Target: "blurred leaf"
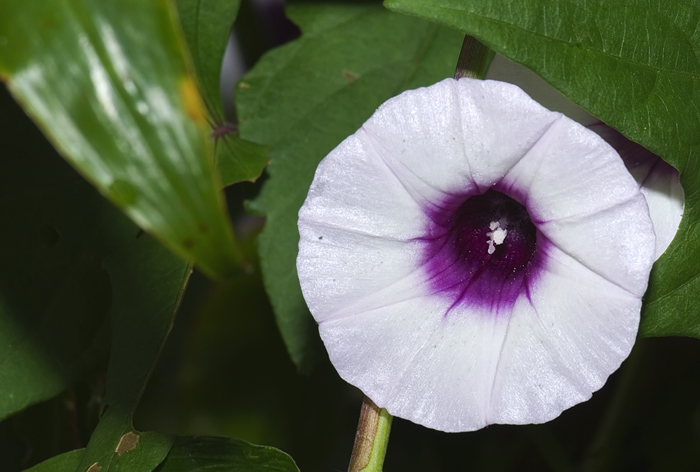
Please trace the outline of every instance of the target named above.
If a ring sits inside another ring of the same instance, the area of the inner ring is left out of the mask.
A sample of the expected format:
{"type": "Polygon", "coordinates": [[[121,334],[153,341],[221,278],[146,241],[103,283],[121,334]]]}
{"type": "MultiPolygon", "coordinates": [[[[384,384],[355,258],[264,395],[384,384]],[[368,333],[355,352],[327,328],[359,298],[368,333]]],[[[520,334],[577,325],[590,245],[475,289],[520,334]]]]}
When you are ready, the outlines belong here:
{"type": "Polygon", "coordinates": [[[133,241],[137,228],[65,163],[12,99],[4,88],[0,86],[0,141],[3,145],[0,161],[0,218],[5,229],[0,232],[0,374],[0,420],[30,405],[57,395],[87,371],[107,357],[109,340],[109,311],[113,296],[108,273],[101,266],[102,258],[116,245],[133,241]],[[128,227],[127,241],[112,238],[113,225],[128,227]]]}
{"type": "Polygon", "coordinates": [[[308,371],[318,359],[320,348],[316,327],[303,300],[295,268],[298,241],[297,213],[305,198],[318,162],[345,138],[357,130],[382,102],[404,90],[430,84],[453,74],[463,36],[454,31],[419,20],[388,12],[378,5],[358,4],[290,5],[288,15],[303,29],[302,37],[267,54],[237,85],[236,100],[242,137],[268,146],[271,163],[268,169],[270,177],[258,199],[250,206],[251,210],[267,215],[266,227],[259,239],[259,249],[266,287],[271,298],[281,332],[293,360],[302,371],[308,371]]]}
{"type": "Polygon", "coordinates": [[[299,470],[291,457],[279,450],[271,447],[254,445],[242,440],[229,438],[219,437],[191,436],[193,437],[178,437],[168,457],[155,471],[160,472],[188,472],[201,470],[227,472],[298,472],[299,470]]]}
{"type": "Polygon", "coordinates": [[[226,214],[213,161],[213,144],[196,84],[186,65],[182,38],[175,23],[173,9],[168,0],[68,0],[57,3],[40,0],[27,0],[22,2],[4,1],[0,18],[0,74],[5,76],[13,93],[65,157],[103,193],[121,208],[140,226],[156,236],[182,257],[193,260],[209,275],[223,276],[237,272],[240,258],[226,214]]]}
{"type": "Polygon", "coordinates": [[[81,463],[82,472],[95,463],[102,467],[101,472],[124,470],[131,472],[151,471],[164,459],[171,447],[174,439],[167,435],[156,433],[139,433],[133,429],[132,416],[172,326],[174,315],[191,270],[189,265],[174,256],[154,240],[147,237],[140,237],[136,242],[110,254],[104,261],[104,265],[112,280],[113,304],[111,312],[112,324],[112,347],[108,369],[105,401],[107,410],[93,434],[81,463]]]}
{"type": "Polygon", "coordinates": [[[458,29],[476,37],[501,54],[532,69],[573,101],[625,135],[662,157],[679,170],[686,197],[685,215],[672,246],[655,264],[643,309],[640,336],[682,335],[700,337],[700,312],[695,308],[700,290],[700,208],[700,135],[700,62],[697,54],[700,44],[697,28],[700,9],[695,3],[678,0],[659,2],[632,0],[623,3],[598,0],[583,2],[563,2],[555,0],[538,0],[514,3],[506,0],[386,0],[385,5],[390,9],[426,18],[458,29]]]}
{"type": "Polygon", "coordinates": [[[236,134],[236,127],[226,122],[220,90],[220,82],[221,68],[232,26],[236,18],[241,0],[175,0],[184,34],[190,50],[195,67],[198,82],[206,105],[208,118],[213,129],[211,136],[216,140],[215,156],[218,168],[225,186],[242,181],[254,181],[260,176],[268,161],[267,153],[265,147],[241,139],[236,134]]]}
{"type": "Polygon", "coordinates": [[[25,472],[74,472],[78,466],[85,452],[85,449],[79,449],[65,453],[64,453],[54,457],[26,470],[25,472]]]}

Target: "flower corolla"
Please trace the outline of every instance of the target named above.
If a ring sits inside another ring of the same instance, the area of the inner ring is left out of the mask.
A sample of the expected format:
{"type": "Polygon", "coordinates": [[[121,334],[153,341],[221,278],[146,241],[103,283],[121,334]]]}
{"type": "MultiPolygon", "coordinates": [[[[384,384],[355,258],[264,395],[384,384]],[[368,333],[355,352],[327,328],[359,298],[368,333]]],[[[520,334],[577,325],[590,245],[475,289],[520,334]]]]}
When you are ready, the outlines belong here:
{"type": "Polygon", "coordinates": [[[333,364],[341,376],[393,415],[442,431],[471,431],[493,423],[521,424],[546,422],[572,406],[589,398],[629,354],[637,333],[641,303],[655,254],[655,237],[646,201],[615,150],[596,134],[562,115],[544,109],[514,85],[492,81],[447,79],[432,86],[406,92],[385,102],[357,132],[345,140],[321,162],[299,216],[300,245],[297,267],[302,290],[333,364]]]}
{"type": "Polygon", "coordinates": [[[680,176],[678,171],[655,154],[638,144],[625,138],[621,133],[601,122],[597,122],[587,126],[613,146],[619,154],[628,170],[639,185],[640,191],[644,196],[648,205],[656,237],[655,259],[659,258],[669,247],[678,230],[683,215],[685,198],[684,191],[680,183],[680,176]]]}

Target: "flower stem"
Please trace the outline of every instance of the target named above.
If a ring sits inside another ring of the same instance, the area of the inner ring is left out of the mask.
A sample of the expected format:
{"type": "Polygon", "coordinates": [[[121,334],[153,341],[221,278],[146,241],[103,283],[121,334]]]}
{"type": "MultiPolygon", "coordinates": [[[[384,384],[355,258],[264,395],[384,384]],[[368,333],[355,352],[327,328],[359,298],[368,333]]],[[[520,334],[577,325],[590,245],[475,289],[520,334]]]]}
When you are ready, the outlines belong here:
{"type": "Polygon", "coordinates": [[[460,53],[454,76],[455,79],[465,78],[484,79],[495,53],[482,43],[470,35],[466,35],[460,53]]]}
{"type": "Polygon", "coordinates": [[[348,472],[381,472],[387,448],[390,430],[393,417],[384,409],[381,409],[368,398],[364,397],[354,445],[350,461],[348,472]]]}

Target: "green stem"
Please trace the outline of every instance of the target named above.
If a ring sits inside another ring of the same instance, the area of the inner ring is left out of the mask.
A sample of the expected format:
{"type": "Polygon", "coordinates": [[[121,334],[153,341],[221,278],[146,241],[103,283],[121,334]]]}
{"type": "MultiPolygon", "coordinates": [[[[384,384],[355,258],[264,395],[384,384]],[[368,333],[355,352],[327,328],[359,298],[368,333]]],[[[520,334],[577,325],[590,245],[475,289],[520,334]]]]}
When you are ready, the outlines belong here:
{"type": "Polygon", "coordinates": [[[466,35],[462,47],[454,75],[455,79],[465,78],[484,79],[495,53],[482,43],[472,36],[466,35]]]}
{"type": "Polygon", "coordinates": [[[364,397],[354,445],[348,472],[381,472],[387,448],[391,425],[393,417],[385,409],[381,409],[368,398],[364,397]]]}

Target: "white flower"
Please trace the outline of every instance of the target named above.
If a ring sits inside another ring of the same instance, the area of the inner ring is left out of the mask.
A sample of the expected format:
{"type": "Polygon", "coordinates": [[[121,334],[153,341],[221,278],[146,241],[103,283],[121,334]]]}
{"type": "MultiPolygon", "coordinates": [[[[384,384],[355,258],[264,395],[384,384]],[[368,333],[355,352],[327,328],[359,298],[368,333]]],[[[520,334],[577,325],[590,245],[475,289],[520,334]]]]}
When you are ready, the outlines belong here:
{"type": "Polygon", "coordinates": [[[627,139],[619,132],[601,122],[597,122],[587,126],[607,141],[618,152],[629,171],[638,184],[641,192],[645,197],[648,205],[656,237],[655,259],[659,258],[670,245],[678,230],[684,209],[684,191],[680,183],[680,177],[678,171],[655,154],[636,143],[627,139]]]}
{"type": "Polygon", "coordinates": [[[443,431],[471,431],[493,423],[537,423],[551,420],[567,408],[589,398],[629,354],[637,332],[640,309],[654,255],[655,240],[646,201],[615,151],[593,132],[557,113],[544,109],[515,86],[500,82],[448,79],[429,87],[406,92],[388,101],[356,132],[322,160],[299,216],[300,248],[297,266],[302,289],[332,361],[341,376],[394,415],[443,431]]]}

